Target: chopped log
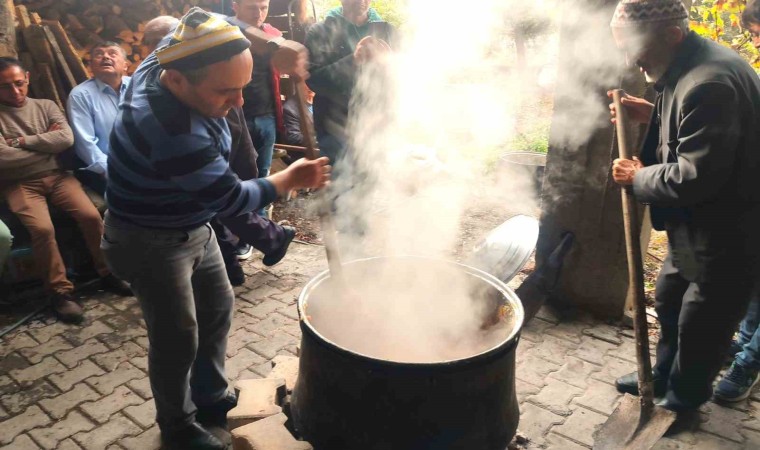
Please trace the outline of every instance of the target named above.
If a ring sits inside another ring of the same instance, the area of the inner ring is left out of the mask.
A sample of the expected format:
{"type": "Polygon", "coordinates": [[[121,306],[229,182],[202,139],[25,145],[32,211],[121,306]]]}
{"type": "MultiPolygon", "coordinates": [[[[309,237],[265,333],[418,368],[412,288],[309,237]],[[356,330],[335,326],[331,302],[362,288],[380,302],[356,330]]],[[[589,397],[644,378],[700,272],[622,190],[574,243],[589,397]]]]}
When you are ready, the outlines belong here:
{"type": "Polygon", "coordinates": [[[16,17],[18,21],[20,30],[23,30],[31,25],[31,20],[27,9],[24,5],[16,6],[16,17]]]}
{"type": "Polygon", "coordinates": [[[131,30],[124,20],[118,16],[112,14],[104,17],[104,30],[100,33],[102,37],[111,40],[117,38],[120,33],[125,32],[131,32],[131,30]]]}
{"type": "Polygon", "coordinates": [[[49,65],[44,63],[37,63],[35,69],[38,75],[38,80],[41,91],[39,94],[40,97],[49,99],[55,102],[63,111],[64,105],[55,82],[56,77],[54,77],[49,65]]]}
{"type": "Polygon", "coordinates": [[[55,37],[50,28],[46,26],[41,26],[49,43],[55,60],[59,75],[63,78],[64,83],[67,84],[66,88],[66,92],[68,92],[78,84],[77,80],[74,76],[64,55],[55,37]]]}
{"type": "Polygon", "coordinates": [[[42,20],[39,14],[35,12],[31,12],[33,13],[30,13],[30,20],[32,24],[37,25],[41,25],[41,22],[42,20]]]}
{"type": "Polygon", "coordinates": [[[14,8],[6,2],[2,2],[0,5],[0,56],[9,57],[17,57],[16,44],[16,40],[15,21],[13,12],[14,8]]]}
{"type": "Polygon", "coordinates": [[[77,83],[82,83],[91,77],[79,54],[77,49],[71,41],[60,23],[56,21],[43,21],[43,24],[47,26],[53,34],[72,73],[77,83]]]}
{"type": "Polygon", "coordinates": [[[81,30],[86,28],[84,26],[75,15],[71,14],[67,14],[67,26],[69,30],[81,30]]]}
{"type": "Polygon", "coordinates": [[[89,30],[96,34],[98,34],[103,31],[104,27],[104,19],[100,16],[82,16],[79,21],[89,30]]]}

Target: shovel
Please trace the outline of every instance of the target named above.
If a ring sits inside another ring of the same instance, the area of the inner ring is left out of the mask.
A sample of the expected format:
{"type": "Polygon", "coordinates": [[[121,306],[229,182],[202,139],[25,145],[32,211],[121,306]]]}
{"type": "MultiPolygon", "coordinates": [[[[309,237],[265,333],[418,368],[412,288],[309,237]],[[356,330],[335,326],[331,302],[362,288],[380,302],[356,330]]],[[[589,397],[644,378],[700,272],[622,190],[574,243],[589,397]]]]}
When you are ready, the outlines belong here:
{"type": "MultiPolygon", "coordinates": [[[[319,213],[323,238],[331,278],[335,281],[340,291],[345,293],[347,288],[347,283],[344,274],[336,239],[336,232],[332,216],[329,209],[327,198],[323,195],[323,201],[319,208],[319,213]]],[[[294,87],[294,95],[299,111],[301,131],[306,148],[305,157],[310,160],[318,158],[318,152],[316,145],[315,135],[312,124],[308,119],[308,110],[305,101],[305,83],[299,80],[294,87]]]]}
{"type": "MultiPolygon", "coordinates": [[[[676,420],[676,413],[654,405],[653,383],[644,297],[644,284],[642,255],[639,237],[637,232],[639,226],[636,203],[631,188],[627,187],[621,190],[629,275],[629,288],[633,301],[633,317],[638,367],[639,397],[626,394],[612,414],[595,435],[594,449],[603,450],[619,449],[644,450],[652,448],[676,420]]],[[[613,99],[616,109],[616,129],[620,158],[631,159],[632,155],[628,146],[626,112],[621,102],[624,92],[616,89],[613,93],[613,99]]]]}

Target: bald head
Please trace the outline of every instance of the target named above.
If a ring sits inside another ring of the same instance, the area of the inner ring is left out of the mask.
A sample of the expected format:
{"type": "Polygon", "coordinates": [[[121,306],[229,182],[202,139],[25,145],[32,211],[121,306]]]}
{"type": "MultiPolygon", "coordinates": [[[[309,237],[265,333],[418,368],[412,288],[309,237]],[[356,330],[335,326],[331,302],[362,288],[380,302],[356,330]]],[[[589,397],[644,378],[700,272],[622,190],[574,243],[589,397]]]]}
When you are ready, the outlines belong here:
{"type": "Polygon", "coordinates": [[[143,44],[147,46],[151,52],[155,50],[161,40],[168,34],[174,30],[179,23],[177,18],[170,16],[159,16],[146,23],[143,38],[143,44]]]}

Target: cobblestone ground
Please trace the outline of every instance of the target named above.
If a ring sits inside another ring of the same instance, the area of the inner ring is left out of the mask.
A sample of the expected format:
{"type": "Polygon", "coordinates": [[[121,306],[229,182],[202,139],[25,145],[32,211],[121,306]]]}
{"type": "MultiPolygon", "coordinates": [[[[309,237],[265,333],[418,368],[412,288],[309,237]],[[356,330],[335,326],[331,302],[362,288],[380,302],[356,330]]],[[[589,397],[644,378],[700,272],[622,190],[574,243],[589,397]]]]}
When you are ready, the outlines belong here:
{"type": "MultiPolygon", "coordinates": [[[[0,340],[0,449],[130,449],[149,450],[158,448],[159,437],[147,374],[147,337],[135,298],[116,298],[101,293],[86,300],[87,321],[80,326],[69,326],[50,319],[35,320],[0,340]]],[[[593,431],[613,412],[619,397],[611,383],[618,376],[635,370],[634,346],[631,332],[583,317],[561,318],[545,309],[524,331],[517,355],[517,389],[521,407],[520,432],[530,440],[529,447],[569,450],[591,448],[593,431]]],[[[286,260],[273,268],[264,269],[259,260],[247,263],[248,282],[236,290],[238,302],[228,345],[227,375],[233,380],[267,376],[275,355],[294,355],[300,338],[295,301],[300,289],[308,279],[326,268],[322,247],[294,244],[286,260]]],[[[699,430],[681,432],[662,439],[656,449],[760,449],[760,390],[748,400],[729,408],[710,403],[703,408],[699,430]]]]}

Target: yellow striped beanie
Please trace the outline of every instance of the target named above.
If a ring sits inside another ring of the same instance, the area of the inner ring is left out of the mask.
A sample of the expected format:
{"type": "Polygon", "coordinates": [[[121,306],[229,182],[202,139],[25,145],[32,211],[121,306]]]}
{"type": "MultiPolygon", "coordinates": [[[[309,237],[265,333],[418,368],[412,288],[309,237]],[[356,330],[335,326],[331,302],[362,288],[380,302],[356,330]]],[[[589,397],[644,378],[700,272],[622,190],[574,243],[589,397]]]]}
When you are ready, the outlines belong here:
{"type": "Polygon", "coordinates": [[[230,58],[249,48],[250,44],[238,27],[229,24],[224,20],[197,7],[193,7],[181,19],[168,44],[156,51],[156,56],[161,67],[165,69],[188,70],[207,66],[230,58]]]}

